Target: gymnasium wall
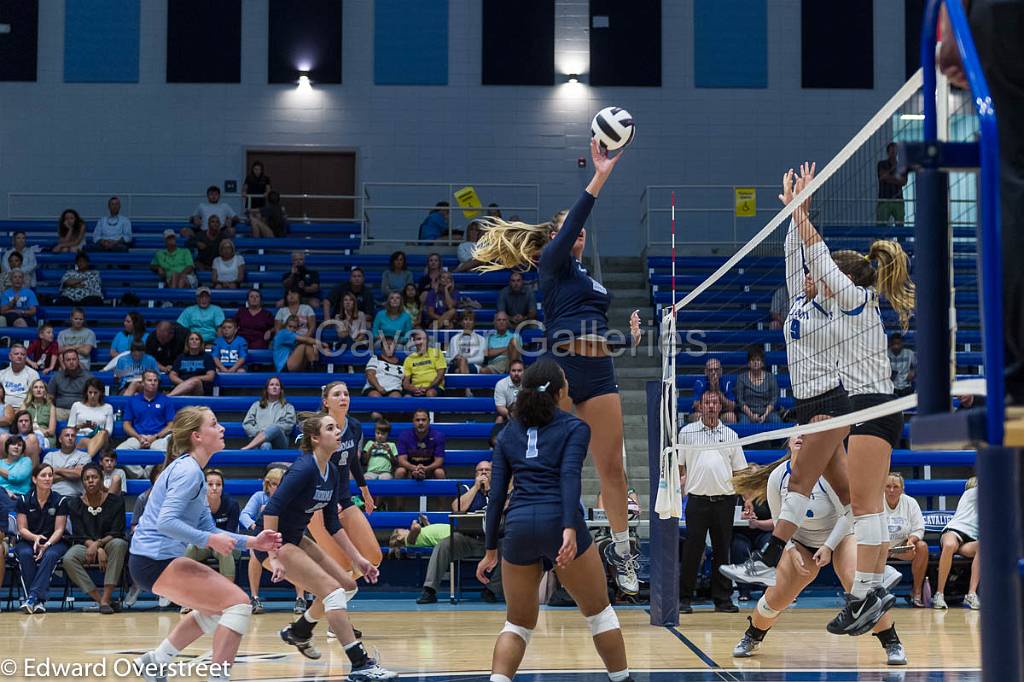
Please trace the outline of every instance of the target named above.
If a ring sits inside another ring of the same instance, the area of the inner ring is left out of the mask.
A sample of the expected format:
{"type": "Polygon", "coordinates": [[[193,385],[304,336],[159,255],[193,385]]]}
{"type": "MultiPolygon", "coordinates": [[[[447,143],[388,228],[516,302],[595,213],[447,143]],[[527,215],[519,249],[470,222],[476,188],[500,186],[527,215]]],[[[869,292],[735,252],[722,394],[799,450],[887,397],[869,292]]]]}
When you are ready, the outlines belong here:
{"type": "Polygon", "coordinates": [[[556,86],[481,86],[481,3],[474,0],[448,0],[448,85],[374,85],[374,7],[371,0],[344,0],[342,85],[322,85],[303,95],[294,85],[267,85],[268,0],[246,0],[242,3],[241,84],[166,83],[167,0],[140,0],[138,83],[65,83],[65,0],[39,0],[38,82],[0,82],[0,216],[5,216],[8,191],[123,192],[201,192],[208,184],[243,178],[245,148],[321,146],[357,150],[359,181],[542,183],[542,216],[570,204],[591,172],[576,168],[576,158],[587,154],[590,117],[601,107],[614,104],[628,108],[639,122],[638,136],[597,205],[594,216],[603,255],[638,253],[640,194],[648,184],[775,184],[783,170],[804,158],[825,159],[836,151],[904,80],[904,4],[874,0],[874,89],[862,90],[801,89],[801,3],[797,0],[771,0],[767,4],[767,88],[695,88],[694,9],[692,0],[663,0],[661,88],[595,87],[562,83],[565,73],[587,73],[589,4],[586,0],[556,0],[556,86]]]}

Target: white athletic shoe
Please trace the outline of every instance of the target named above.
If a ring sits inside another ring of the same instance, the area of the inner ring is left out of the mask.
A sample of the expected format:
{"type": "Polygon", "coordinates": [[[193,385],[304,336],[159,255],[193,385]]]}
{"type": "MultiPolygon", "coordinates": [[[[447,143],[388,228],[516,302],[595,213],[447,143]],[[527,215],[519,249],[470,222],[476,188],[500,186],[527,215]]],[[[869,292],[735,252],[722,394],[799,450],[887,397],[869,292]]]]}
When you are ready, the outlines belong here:
{"type": "Polygon", "coordinates": [[[945,610],[949,608],[948,607],[944,597],[943,593],[939,592],[933,594],[932,599],[932,608],[935,609],[945,610]]]}
{"type": "Polygon", "coordinates": [[[734,581],[740,583],[760,584],[773,587],[776,583],[776,569],[765,564],[761,559],[759,553],[754,552],[748,560],[742,564],[721,565],[719,569],[722,574],[734,581]]]}
{"type": "Polygon", "coordinates": [[[639,566],[636,555],[623,557],[616,551],[614,543],[609,543],[604,550],[604,558],[612,570],[617,585],[622,592],[629,595],[639,594],[639,583],[637,572],[639,566]]]}
{"type": "Polygon", "coordinates": [[[123,602],[123,606],[126,608],[130,608],[134,606],[140,596],[141,590],[137,585],[132,585],[123,602]]]}
{"type": "Polygon", "coordinates": [[[393,680],[399,677],[398,673],[388,670],[380,666],[375,660],[371,658],[366,666],[357,670],[353,669],[349,674],[347,678],[350,682],[375,682],[381,680],[393,680]]]}
{"type": "Polygon", "coordinates": [[[167,682],[166,667],[156,663],[154,653],[151,651],[137,658],[133,662],[133,670],[146,682],[167,682]]]}
{"type": "Polygon", "coordinates": [[[733,657],[740,657],[742,658],[751,657],[756,650],[760,648],[761,642],[754,639],[747,634],[744,634],[742,638],[734,648],[732,653],[733,657]]]}
{"type": "Polygon", "coordinates": [[[900,666],[907,665],[907,657],[903,645],[899,642],[895,642],[885,647],[887,658],[887,665],[894,666],[900,666]]]}
{"type": "Polygon", "coordinates": [[[981,607],[981,603],[979,598],[977,594],[972,592],[973,593],[968,593],[965,597],[964,602],[970,609],[975,610],[979,610],[981,607]]]}
{"type": "Polygon", "coordinates": [[[887,591],[891,591],[902,580],[902,576],[901,572],[891,566],[886,565],[883,574],[882,584],[886,589],[887,591]]]}

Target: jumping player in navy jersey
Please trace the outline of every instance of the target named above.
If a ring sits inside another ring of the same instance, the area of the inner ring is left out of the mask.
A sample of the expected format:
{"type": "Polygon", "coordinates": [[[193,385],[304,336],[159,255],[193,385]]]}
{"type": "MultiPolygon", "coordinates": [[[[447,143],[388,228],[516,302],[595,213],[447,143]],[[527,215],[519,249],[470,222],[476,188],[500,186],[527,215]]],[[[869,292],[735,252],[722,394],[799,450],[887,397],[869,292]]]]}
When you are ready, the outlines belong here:
{"type": "MultiPolygon", "coordinates": [[[[545,315],[545,340],[549,355],[563,370],[569,385],[568,396],[560,407],[565,411],[575,406],[576,414],[590,426],[592,436],[589,445],[601,482],[601,490],[614,541],[605,552],[605,558],[614,570],[617,584],[627,594],[637,594],[636,560],[631,553],[627,523],[627,485],[623,465],[623,415],[609,346],[607,312],[612,298],[605,287],[591,277],[580,262],[586,243],[585,223],[601,189],[622,156],[621,152],[613,158],[593,139],[591,149],[595,173],[585,191],[564,217],[560,214],[550,223],[536,226],[490,218],[474,252],[474,258],[482,263],[478,270],[516,269],[537,266],[545,315]]],[[[630,323],[633,342],[638,343],[640,335],[638,313],[634,312],[630,323]]]]}
{"type": "Polygon", "coordinates": [[[183,618],[159,646],[136,660],[135,665],[141,677],[149,682],[167,679],[166,667],[179,652],[204,634],[213,634],[212,664],[225,664],[215,673],[211,670],[210,680],[227,680],[242,637],[250,628],[251,606],[247,596],[238,586],[208,566],[183,556],[187,544],[210,548],[229,555],[236,544],[255,550],[274,551],[281,545],[281,536],[273,529],[265,529],[254,537],[220,531],[215,525],[207,502],[206,479],[202,471],[212,456],[224,448],[223,429],[210,409],[202,407],[185,407],[176,414],[172,427],[172,437],[161,474],[154,484],[145,510],[132,538],[129,560],[129,569],[135,585],[181,605],[193,608],[190,615],[183,618]]]}
{"type": "MultiPolygon", "coordinates": [[[[263,520],[265,528],[280,531],[282,542],[280,549],[269,551],[267,559],[275,583],[287,577],[313,593],[322,607],[352,665],[348,678],[354,682],[396,679],[398,675],[379,666],[367,653],[360,640],[356,638],[347,616],[348,591],[355,589],[355,581],[323,552],[321,547],[305,536],[305,531],[313,514],[322,509],[325,527],[338,547],[350,557],[353,565],[371,582],[376,582],[378,571],[356,549],[339,523],[340,471],[332,461],[343,435],[336,421],[328,415],[309,417],[303,423],[302,454],[284,475],[277,491],[266,507],[263,520]]],[[[281,632],[285,641],[302,649],[303,641],[294,639],[297,630],[294,626],[281,632]]]]}
{"type": "Polygon", "coordinates": [[[543,571],[554,568],[563,586],[570,592],[589,624],[596,647],[613,682],[630,680],[623,638],[617,616],[610,605],[601,561],[584,520],[581,502],[581,472],[591,434],[588,425],[557,407],[570,393],[563,371],[555,361],[543,357],[526,370],[515,406],[515,417],[497,439],[493,455],[492,482],[485,523],[486,552],[477,569],[477,578],[486,585],[488,573],[496,567],[500,521],[505,516],[505,532],[501,540],[503,585],[507,604],[507,620],[495,645],[490,682],[510,682],[520,665],[539,615],[538,588],[543,571]],[[507,508],[508,488],[513,477],[516,483],[507,508]]]}

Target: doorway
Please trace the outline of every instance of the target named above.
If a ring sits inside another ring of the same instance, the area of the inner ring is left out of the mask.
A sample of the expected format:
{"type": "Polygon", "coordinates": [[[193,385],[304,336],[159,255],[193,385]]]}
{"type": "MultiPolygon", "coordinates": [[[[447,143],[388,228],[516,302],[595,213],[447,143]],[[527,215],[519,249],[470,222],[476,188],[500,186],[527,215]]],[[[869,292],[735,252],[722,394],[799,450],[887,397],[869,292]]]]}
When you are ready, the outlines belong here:
{"type": "MultiPolygon", "coordinates": [[[[300,194],[317,195],[356,196],[356,151],[292,151],[276,149],[263,150],[251,149],[246,152],[246,176],[253,162],[258,160],[263,163],[265,174],[271,178],[271,188],[283,196],[300,194]]],[[[281,198],[290,220],[356,220],[356,203],[354,199],[321,199],[281,198]]]]}

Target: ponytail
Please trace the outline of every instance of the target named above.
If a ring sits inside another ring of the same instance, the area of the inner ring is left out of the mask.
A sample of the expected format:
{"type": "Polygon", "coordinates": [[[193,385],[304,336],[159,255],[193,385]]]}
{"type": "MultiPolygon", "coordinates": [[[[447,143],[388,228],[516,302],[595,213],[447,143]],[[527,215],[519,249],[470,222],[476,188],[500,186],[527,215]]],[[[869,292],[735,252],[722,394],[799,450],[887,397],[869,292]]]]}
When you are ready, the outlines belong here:
{"type": "Polygon", "coordinates": [[[212,413],[208,407],[188,406],[178,411],[172,423],[171,437],[166,452],[162,467],[165,468],[178,457],[189,452],[191,447],[191,435],[200,428],[206,415],[212,413]]]}
{"type": "Polygon", "coordinates": [[[749,466],[734,473],[732,480],[732,484],[737,495],[750,498],[757,502],[766,501],[768,480],[775,469],[789,461],[791,457],[791,451],[787,450],[784,456],[766,465],[756,468],[749,466]]]}
{"type": "Polygon", "coordinates": [[[540,359],[524,372],[522,383],[514,408],[515,418],[527,428],[544,427],[555,418],[558,410],[558,395],[567,384],[561,369],[555,361],[548,359],[540,359]]]}
{"type": "Polygon", "coordinates": [[[902,331],[907,331],[915,303],[915,288],[910,276],[909,267],[909,258],[898,242],[886,240],[877,240],[871,246],[868,256],[870,260],[877,262],[875,286],[879,293],[884,296],[899,315],[902,331]]]}
{"type": "Polygon", "coordinates": [[[561,221],[538,224],[531,224],[520,222],[510,222],[497,218],[487,218],[480,220],[483,232],[473,251],[473,259],[481,263],[473,269],[483,272],[511,269],[527,269],[533,267],[538,259],[541,251],[550,239],[550,232],[557,231],[561,221]]]}

